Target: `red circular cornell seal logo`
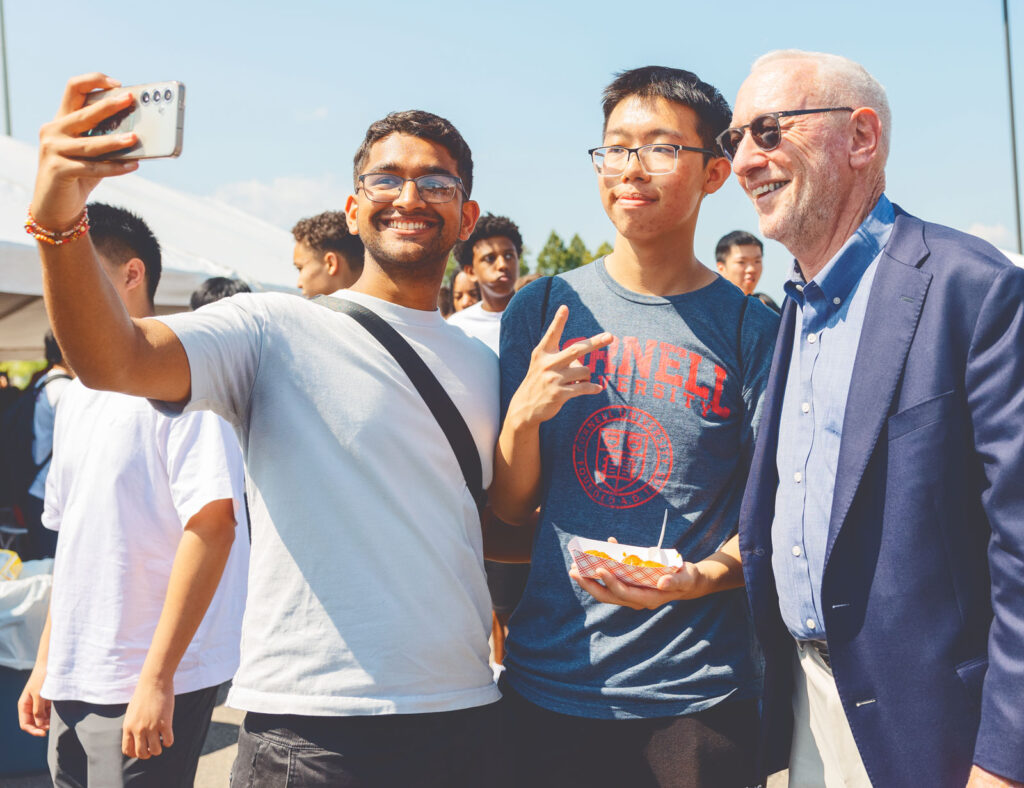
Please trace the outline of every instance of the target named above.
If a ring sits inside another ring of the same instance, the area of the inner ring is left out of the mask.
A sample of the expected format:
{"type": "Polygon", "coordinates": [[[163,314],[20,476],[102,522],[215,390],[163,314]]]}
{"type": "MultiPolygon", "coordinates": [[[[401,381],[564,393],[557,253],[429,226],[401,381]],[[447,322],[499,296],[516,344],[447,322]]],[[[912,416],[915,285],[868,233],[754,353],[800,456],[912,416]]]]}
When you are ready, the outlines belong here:
{"type": "Polygon", "coordinates": [[[573,442],[573,464],[578,480],[590,498],[602,506],[618,509],[632,508],[648,501],[664,488],[672,469],[673,462],[671,440],[661,424],[649,414],[635,407],[609,406],[595,412],[582,424],[573,442]]]}

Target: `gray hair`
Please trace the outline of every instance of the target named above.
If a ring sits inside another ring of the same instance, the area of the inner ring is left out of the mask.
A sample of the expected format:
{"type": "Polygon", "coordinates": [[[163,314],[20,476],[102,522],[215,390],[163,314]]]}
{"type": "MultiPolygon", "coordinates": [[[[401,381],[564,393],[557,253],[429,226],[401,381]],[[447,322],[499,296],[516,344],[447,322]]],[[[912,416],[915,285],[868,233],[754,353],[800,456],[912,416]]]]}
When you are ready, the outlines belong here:
{"type": "Polygon", "coordinates": [[[829,106],[869,107],[877,113],[881,122],[881,137],[879,147],[883,167],[888,155],[891,137],[891,112],[884,87],[861,65],[845,57],[833,54],[790,49],[772,51],[758,58],[751,67],[751,73],[761,68],[783,61],[797,60],[814,63],[816,71],[812,87],[817,98],[829,106]]]}

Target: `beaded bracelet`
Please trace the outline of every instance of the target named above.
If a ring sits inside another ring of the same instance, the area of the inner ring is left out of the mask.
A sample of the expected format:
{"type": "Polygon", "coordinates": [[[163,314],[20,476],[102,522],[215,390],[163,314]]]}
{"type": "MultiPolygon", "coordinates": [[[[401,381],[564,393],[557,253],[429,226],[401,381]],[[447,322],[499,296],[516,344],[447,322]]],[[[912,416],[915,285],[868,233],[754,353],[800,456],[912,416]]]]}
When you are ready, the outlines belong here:
{"type": "Polygon", "coordinates": [[[25,223],[26,232],[34,237],[37,241],[57,246],[76,240],[86,234],[89,230],[89,219],[87,209],[83,209],[82,214],[75,225],[67,231],[57,232],[46,229],[36,222],[29,209],[25,223]]]}

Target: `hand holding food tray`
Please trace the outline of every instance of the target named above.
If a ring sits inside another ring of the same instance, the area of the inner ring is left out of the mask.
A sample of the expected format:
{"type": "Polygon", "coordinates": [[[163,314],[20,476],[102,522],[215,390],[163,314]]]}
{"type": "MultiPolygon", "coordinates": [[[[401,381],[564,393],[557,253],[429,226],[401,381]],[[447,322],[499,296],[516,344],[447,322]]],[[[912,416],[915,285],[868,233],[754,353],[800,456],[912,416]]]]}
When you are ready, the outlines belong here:
{"type": "Polygon", "coordinates": [[[681,555],[674,549],[662,549],[658,547],[641,547],[577,537],[573,537],[568,544],[568,549],[582,577],[597,579],[597,570],[603,568],[623,583],[642,587],[657,588],[658,580],[663,576],[673,574],[684,565],[681,555]]]}

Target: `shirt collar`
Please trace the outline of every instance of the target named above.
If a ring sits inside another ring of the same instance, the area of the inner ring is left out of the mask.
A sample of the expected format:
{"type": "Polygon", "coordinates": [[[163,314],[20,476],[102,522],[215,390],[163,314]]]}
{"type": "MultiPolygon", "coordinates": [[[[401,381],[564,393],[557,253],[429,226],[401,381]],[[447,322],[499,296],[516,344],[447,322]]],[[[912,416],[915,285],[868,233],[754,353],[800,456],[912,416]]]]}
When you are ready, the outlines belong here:
{"type": "Polygon", "coordinates": [[[845,302],[867,268],[879,255],[890,237],[895,219],[893,206],[883,193],[870,213],[838,252],[809,283],[805,282],[798,264],[795,260],[791,279],[783,285],[787,296],[802,306],[805,298],[805,290],[819,290],[829,309],[835,309],[845,302]]]}

